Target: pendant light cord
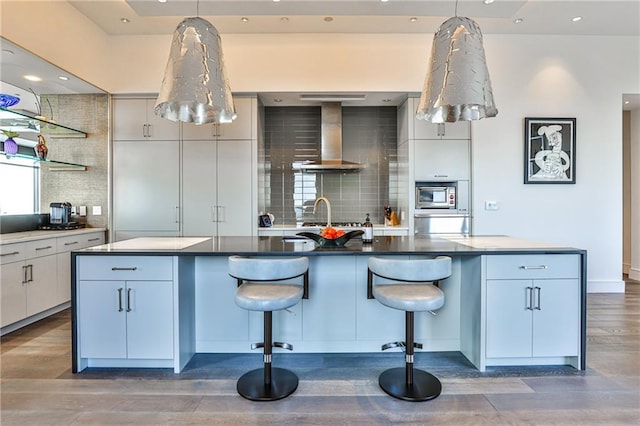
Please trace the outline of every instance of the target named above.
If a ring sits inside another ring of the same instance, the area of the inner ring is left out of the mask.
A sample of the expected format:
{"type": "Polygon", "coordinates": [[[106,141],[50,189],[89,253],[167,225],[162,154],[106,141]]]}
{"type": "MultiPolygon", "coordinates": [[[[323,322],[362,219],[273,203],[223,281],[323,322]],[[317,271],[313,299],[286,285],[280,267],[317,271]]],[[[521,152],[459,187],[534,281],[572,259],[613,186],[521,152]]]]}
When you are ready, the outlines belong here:
{"type": "MultiPolygon", "coordinates": [[[[200,17],[199,10],[199,2],[201,1],[197,0],[196,9],[196,13],[197,11],[196,16],[199,17],[200,17]]],[[[457,8],[457,4],[456,2],[456,6],[457,8]]],[[[456,1],[457,3],[457,0],[456,1]]]]}
{"type": "Polygon", "coordinates": [[[455,15],[453,16],[458,17],[458,0],[456,0],[455,7],[455,15]]]}

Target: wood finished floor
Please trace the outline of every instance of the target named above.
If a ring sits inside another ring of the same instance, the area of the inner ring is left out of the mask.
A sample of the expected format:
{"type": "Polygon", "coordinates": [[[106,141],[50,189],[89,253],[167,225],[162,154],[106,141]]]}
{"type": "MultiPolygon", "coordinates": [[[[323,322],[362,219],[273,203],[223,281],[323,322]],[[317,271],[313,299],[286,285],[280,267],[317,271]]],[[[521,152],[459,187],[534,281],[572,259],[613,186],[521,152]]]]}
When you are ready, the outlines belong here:
{"type": "Polygon", "coordinates": [[[75,375],[71,373],[70,315],[67,311],[2,337],[0,356],[1,425],[164,425],[168,424],[215,425],[272,424],[359,425],[414,424],[480,425],[640,425],[640,283],[628,282],[626,294],[589,294],[588,299],[588,342],[587,371],[579,371],[569,367],[521,368],[493,368],[485,373],[477,372],[459,353],[419,353],[415,363],[440,377],[444,391],[438,399],[421,403],[411,403],[390,398],[377,387],[377,375],[386,368],[403,365],[402,353],[358,354],[289,354],[273,357],[276,365],[285,364],[300,376],[300,385],[295,394],[284,400],[268,403],[249,402],[236,394],[235,381],[243,372],[260,365],[260,353],[236,355],[198,354],[180,376],[168,370],[122,370],[94,369],[75,375]]]}

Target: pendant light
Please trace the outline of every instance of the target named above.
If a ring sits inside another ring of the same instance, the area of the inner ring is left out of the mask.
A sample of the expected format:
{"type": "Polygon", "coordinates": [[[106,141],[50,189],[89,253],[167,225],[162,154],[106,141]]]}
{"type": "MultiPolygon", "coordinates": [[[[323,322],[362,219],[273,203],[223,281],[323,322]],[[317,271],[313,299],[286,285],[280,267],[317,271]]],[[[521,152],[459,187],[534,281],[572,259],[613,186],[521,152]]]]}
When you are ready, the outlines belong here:
{"type": "Polygon", "coordinates": [[[434,36],[431,55],[430,66],[415,117],[435,123],[477,120],[488,117],[495,117],[499,111],[495,107],[489,74],[486,61],[481,30],[476,22],[469,18],[457,16],[457,0],[456,3],[456,15],[442,23],[434,36]]]}
{"type": "Polygon", "coordinates": [[[225,69],[220,36],[215,27],[208,21],[197,16],[184,19],[177,27],[174,33],[162,86],[154,108],[156,115],[173,121],[192,122],[196,124],[215,123],[231,123],[236,117],[230,87],[225,69]]]}

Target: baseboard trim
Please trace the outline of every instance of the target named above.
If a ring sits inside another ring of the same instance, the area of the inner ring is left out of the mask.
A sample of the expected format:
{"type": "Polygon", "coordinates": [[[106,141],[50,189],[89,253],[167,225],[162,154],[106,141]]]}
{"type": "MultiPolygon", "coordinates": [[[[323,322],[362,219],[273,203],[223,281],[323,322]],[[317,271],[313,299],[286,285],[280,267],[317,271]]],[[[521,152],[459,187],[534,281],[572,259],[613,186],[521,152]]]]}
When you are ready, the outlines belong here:
{"type": "Polygon", "coordinates": [[[636,268],[629,268],[629,270],[628,274],[629,278],[635,281],[640,281],[640,269],[636,268]]]}
{"type": "Polygon", "coordinates": [[[593,281],[591,280],[587,282],[587,293],[625,293],[625,283],[623,280],[617,281],[593,281]]]}

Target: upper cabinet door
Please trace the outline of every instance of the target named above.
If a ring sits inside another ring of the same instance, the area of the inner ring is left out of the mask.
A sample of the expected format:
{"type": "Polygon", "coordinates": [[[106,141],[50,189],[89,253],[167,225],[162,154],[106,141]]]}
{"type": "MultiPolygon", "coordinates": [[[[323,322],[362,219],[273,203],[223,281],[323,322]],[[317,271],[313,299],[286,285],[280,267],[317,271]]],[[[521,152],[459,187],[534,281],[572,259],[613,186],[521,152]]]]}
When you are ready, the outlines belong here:
{"type": "Polygon", "coordinates": [[[185,140],[248,140],[257,138],[257,98],[249,98],[235,97],[234,101],[237,117],[232,123],[196,125],[192,123],[182,123],[182,138],[185,140]]]}
{"type": "Polygon", "coordinates": [[[432,181],[470,180],[470,141],[465,139],[462,140],[416,140],[414,148],[414,170],[415,180],[432,181]]]}
{"type": "Polygon", "coordinates": [[[178,140],[179,136],[179,124],[175,122],[157,116],[154,111],[155,99],[115,99],[113,103],[113,140],[178,140]]]}

